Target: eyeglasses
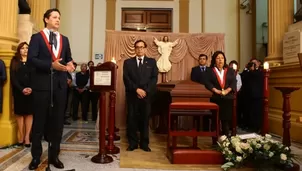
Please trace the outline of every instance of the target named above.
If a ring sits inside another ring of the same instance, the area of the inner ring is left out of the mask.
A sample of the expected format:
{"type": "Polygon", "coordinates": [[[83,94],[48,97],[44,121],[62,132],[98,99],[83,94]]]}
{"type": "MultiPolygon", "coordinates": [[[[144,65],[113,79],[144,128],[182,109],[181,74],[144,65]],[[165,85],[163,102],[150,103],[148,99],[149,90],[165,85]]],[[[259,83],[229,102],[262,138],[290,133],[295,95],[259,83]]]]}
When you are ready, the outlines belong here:
{"type": "Polygon", "coordinates": [[[142,46],[136,46],[135,49],[144,49],[146,47],[142,46]]]}

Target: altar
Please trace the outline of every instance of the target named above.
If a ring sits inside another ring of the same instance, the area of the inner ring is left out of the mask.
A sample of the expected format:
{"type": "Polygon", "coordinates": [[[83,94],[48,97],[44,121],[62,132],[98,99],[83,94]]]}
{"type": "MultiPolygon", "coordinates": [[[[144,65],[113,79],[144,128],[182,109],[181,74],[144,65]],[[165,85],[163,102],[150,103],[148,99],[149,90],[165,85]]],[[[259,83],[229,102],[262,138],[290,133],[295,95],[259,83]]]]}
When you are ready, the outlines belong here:
{"type": "MultiPolygon", "coordinates": [[[[135,56],[134,45],[134,41],[141,39],[145,41],[147,45],[146,52],[146,56],[155,58],[157,61],[161,54],[158,51],[158,46],[154,42],[154,37],[161,41],[164,36],[168,36],[170,41],[172,42],[178,39],[178,44],[172,48],[173,50],[170,56],[170,60],[172,67],[170,71],[166,75],[166,79],[163,81],[176,81],[189,79],[191,68],[198,64],[198,58],[201,53],[205,54],[209,56],[208,62],[211,62],[211,56],[216,50],[220,50],[224,51],[225,47],[224,42],[224,34],[218,33],[170,33],[148,32],[137,32],[117,31],[107,30],[106,33],[105,61],[109,61],[113,58],[115,59],[118,66],[117,74],[116,103],[117,106],[116,111],[116,125],[121,128],[125,128],[126,115],[125,112],[125,93],[123,79],[123,66],[124,60],[135,56]]],[[[163,79],[161,73],[158,76],[158,83],[161,83],[163,79]]]]}

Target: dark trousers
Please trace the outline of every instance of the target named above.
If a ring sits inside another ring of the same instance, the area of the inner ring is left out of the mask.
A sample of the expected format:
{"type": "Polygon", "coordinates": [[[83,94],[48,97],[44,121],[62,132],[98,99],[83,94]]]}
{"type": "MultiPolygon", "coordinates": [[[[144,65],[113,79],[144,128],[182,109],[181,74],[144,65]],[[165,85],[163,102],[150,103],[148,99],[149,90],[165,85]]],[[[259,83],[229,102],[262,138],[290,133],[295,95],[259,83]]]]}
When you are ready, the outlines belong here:
{"type": "Polygon", "coordinates": [[[87,116],[88,110],[88,92],[89,94],[88,90],[86,90],[81,93],[80,93],[75,89],[73,92],[73,120],[77,120],[78,118],[78,110],[79,104],[81,101],[82,118],[82,119],[86,121],[88,120],[87,116]]]}
{"type": "Polygon", "coordinates": [[[96,121],[97,117],[98,107],[97,109],[98,105],[98,100],[100,96],[100,93],[96,92],[89,92],[89,98],[88,105],[91,101],[92,111],[92,120],[95,121],[96,121]]]}
{"type": "Polygon", "coordinates": [[[128,110],[127,119],[127,134],[128,142],[130,146],[137,146],[139,143],[141,147],[145,147],[149,145],[149,125],[150,105],[150,101],[146,99],[140,99],[135,96],[133,97],[127,97],[127,112],[128,110]],[[140,133],[140,142],[137,135],[137,131],[141,132],[140,133]]]}
{"type": "MultiPolygon", "coordinates": [[[[221,123],[221,126],[222,134],[228,136],[232,125],[232,121],[233,103],[233,99],[212,99],[211,97],[211,102],[216,103],[219,107],[219,119],[221,123]]],[[[211,129],[214,130],[215,130],[216,126],[216,121],[215,123],[216,118],[214,116],[216,115],[211,115],[213,116],[205,116],[203,122],[203,130],[207,131],[210,129],[209,122],[211,119],[211,129]]]]}
{"type": "Polygon", "coordinates": [[[66,95],[66,100],[64,112],[65,116],[65,118],[66,120],[69,116],[70,118],[70,112],[69,115],[67,115],[67,111],[69,104],[69,99],[71,92],[72,94],[72,89],[71,88],[67,88],[66,95]]]}
{"type": "Polygon", "coordinates": [[[263,121],[263,99],[261,98],[251,98],[250,100],[249,98],[250,105],[248,109],[249,109],[248,114],[248,120],[249,118],[248,126],[250,130],[251,131],[255,132],[259,132],[261,130],[261,126],[263,121]]]}
{"type": "Polygon", "coordinates": [[[51,101],[50,91],[33,91],[33,102],[34,106],[33,111],[33,116],[32,139],[32,147],[31,149],[32,157],[36,159],[40,159],[42,153],[42,149],[41,140],[43,135],[48,137],[47,138],[51,143],[50,152],[50,156],[55,159],[58,155],[60,150],[60,144],[62,136],[64,119],[64,112],[66,100],[66,89],[55,89],[53,96],[53,107],[54,108],[50,109],[50,105],[51,101]],[[52,111],[50,114],[50,110],[52,111]]]}

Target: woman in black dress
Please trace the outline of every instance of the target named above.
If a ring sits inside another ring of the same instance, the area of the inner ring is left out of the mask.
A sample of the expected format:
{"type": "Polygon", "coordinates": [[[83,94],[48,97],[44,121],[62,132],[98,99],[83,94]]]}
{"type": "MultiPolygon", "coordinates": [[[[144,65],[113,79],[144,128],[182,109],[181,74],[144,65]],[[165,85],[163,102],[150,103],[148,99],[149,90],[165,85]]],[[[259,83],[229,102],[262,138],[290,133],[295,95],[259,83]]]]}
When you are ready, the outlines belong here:
{"type": "Polygon", "coordinates": [[[207,75],[205,83],[206,88],[211,91],[213,92],[213,94],[211,98],[211,102],[216,103],[219,107],[219,119],[221,120],[222,130],[223,135],[229,136],[229,132],[231,124],[232,119],[233,105],[234,94],[234,90],[236,90],[236,78],[234,70],[228,67],[226,63],[226,58],[223,52],[221,51],[216,51],[213,55],[211,61],[211,69],[207,70],[207,75]]]}
{"type": "Polygon", "coordinates": [[[28,43],[23,42],[18,45],[17,51],[15,55],[11,61],[10,70],[10,77],[12,85],[13,96],[14,102],[14,112],[16,117],[18,128],[18,139],[19,145],[25,144],[25,147],[30,147],[30,133],[31,131],[33,118],[32,113],[32,90],[30,87],[30,82],[31,70],[27,62],[28,43]]]}

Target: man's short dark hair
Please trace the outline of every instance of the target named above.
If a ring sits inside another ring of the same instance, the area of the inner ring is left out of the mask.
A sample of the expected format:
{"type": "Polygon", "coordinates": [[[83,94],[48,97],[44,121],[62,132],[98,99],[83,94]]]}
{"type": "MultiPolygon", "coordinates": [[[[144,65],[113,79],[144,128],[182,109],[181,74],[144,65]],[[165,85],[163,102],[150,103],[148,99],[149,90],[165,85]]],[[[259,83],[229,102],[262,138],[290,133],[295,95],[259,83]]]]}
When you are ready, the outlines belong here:
{"type": "Polygon", "coordinates": [[[77,67],[77,63],[75,62],[73,62],[73,64],[76,68],[77,67]]]}
{"type": "Polygon", "coordinates": [[[45,28],[47,25],[47,24],[45,20],[47,18],[48,20],[52,12],[57,12],[61,15],[60,11],[56,8],[51,8],[53,9],[48,9],[44,14],[43,18],[44,26],[45,28]]]}
{"type": "Polygon", "coordinates": [[[200,54],[199,57],[199,61],[200,59],[200,58],[205,57],[206,59],[207,60],[208,60],[208,56],[205,54],[200,54]]]}
{"type": "Polygon", "coordinates": [[[145,48],[147,48],[147,45],[145,41],[141,40],[137,40],[134,44],[134,46],[135,48],[137,44],[141,42],[143,43],[145,48]]]}

